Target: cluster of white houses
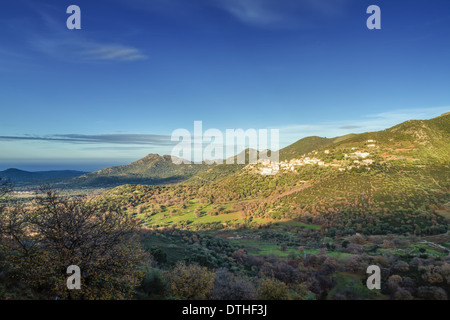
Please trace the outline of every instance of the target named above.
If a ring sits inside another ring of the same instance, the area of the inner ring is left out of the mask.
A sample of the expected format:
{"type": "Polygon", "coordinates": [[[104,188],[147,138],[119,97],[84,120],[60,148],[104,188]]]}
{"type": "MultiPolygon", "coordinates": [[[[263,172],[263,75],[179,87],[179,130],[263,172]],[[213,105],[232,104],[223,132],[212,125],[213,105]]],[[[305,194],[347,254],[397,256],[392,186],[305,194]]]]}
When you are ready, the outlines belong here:
{"type": "MultiPolygon", "coordinates": [[[[344,157],[349,160],[353,160],[349,166],[347,160],[345,167],[342,161],[340,165],[339,163],[326,163],[322,160],[314,157],[304,156],[301,158],[292,159],[289,161],[274,162],[267,159],[257,161],[259,166],[261,175],[272,175],[276,174],[280,171],[290,171],[295,172],[296,168],[308,165],[316,165],[326,167],[334,167],[341,171],[349,170],[363,166],[370,170],[369,166],[375,162],[371,159],[367,159],[371,154],[367,152],[356,151],[349,154],[345,154],[344,157]]],[[[371,143],[366,147],[375,147],[375,140],[368,140],[367,143],[371,143]]],[[[312,154],[316,155],[319,153],[313,150],[312,154]]],[[[325,150],[324,153],[329,154],[330,150],[325,150]]],[[[352,150],[356,150],[358,148],[352,148],[352,150]]]]}

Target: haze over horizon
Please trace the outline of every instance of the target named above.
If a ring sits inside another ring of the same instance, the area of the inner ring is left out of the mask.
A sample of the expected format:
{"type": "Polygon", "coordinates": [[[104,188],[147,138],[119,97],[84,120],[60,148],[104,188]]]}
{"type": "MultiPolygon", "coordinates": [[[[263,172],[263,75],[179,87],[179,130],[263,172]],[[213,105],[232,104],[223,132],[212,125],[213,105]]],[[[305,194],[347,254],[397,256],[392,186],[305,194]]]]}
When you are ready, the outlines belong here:
{"type": "Polygon", "coordinates": [[[86,1],[4,1],[0,6],[0,73],[0,109],[2,116],[0,131],[0,170],[15,168],[32,171],[49,170],[74,170],[91,171],[135,161],[150,153],[169,154],[173,145],[169,137],[175,129],[184,128],[192,132],[194,120],[202,120],[204,128],[280,129],[280,148],[307,136],[333,137],[353,133],[382,130],[407,120],[433,118],[450,110],[449,74],[450,70],[449,14],[450,4],[445,0],[435,0],[432,4],[414,0],[404,4],[390,1],[322,0],[319,4],[308,0],[214,1],[198,0],[187,3],[181,0],[144,2],[140,0],[86,1]],[[380,5],[382,12],[382,30],[366,29],[366,8],[372,4],[380,5]],[[78,4],[82,11],[82,30],[68,30],[66,8],[71,4],[78,4]]]}

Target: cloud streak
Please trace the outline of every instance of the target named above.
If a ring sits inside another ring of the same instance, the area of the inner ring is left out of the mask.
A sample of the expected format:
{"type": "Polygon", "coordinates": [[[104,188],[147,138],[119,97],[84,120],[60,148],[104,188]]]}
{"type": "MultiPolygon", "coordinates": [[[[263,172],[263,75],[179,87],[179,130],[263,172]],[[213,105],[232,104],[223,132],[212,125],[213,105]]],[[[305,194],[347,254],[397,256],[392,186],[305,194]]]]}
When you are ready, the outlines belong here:
{"type": "Polygon", "coordinates": [[[349,0],[287,0],[283,1],[275,0],[248,0],[244,1],[238,0],[216,0],[219,6],[241,22],[255,26],[300,26],[313,25],[316,18],[331,17],[340,15],[346,7],[349,0]]]}
{"type": "Polygon", "coordinates": [[[263,0],[248,0],[244,1],[234,0],[225,1],[217,0],[213,2],[217,7],[227,12],[240,21],[247,24],[256,25],[267,25],[271,24],[278,23],[283,20],[285,15],[283,11],[275,10],[272,5],[271,1],[263,0]]]}
{"type": "Polygon", "coordinates": [[[0,141],[36,141],[53,142],[77,144],[83,143],[88,144],[108,144],[121,145],[125,144],[128,145],[171,146],[175,144],[175,143],[171,141],[171,137],[166,135],[142,134],[108,134],[94,135],[72,134],[53,134],[55,135],[41,136],[28,135],[18,136],[0,136],[0,141]]]}
{"type": "Polygon", "coordinates": [[[30,23],[22,24],[16,21],[16,24],[20,26],[21,32],[30,48],[36,52],[42,53],[56,59],[72,62],[95,61],[107,61],[126,62],[146,60],[149,57],[142,50],[134,46],[121,43],[117,40],[117,36],[112,40],[105,40],[99,41],[94,38],[94,33],[84,32],[71,32],[69,37],[65,27],[60,20],[55,18],[57,10],[51,6],[47,6],[45,12],[42,8],[32,5],[34,11],[38,20],[43,26],[37,34],[34,28],[36,26],[30,23]]]}
{"type": "Polygon", "coordinates": [[[143,52],[136,48],[119,45],[97,45],[97,47],[83,52],[82,53],[86,58],[94,60],[103,60],[132,61],[145,60],[148,58],[143,52]]]}
{"type": "MultiPolygon", "coordinates": [[[[254,27],[273,28],[313,25],[315,20],[325,17],[331,17],[338,16],[345,11],[349,3],[356,0],[245,0],[196,0],[190,1],[188,6],[186,0],[127,0],[127,5],[137,8],[173,17],[190,15],[196,16],[205,9],[214,9],[225,13],[241,23],[254,27]]],[[[115,1],[122,3],[125,1],[119,0],[115,1]]]]}

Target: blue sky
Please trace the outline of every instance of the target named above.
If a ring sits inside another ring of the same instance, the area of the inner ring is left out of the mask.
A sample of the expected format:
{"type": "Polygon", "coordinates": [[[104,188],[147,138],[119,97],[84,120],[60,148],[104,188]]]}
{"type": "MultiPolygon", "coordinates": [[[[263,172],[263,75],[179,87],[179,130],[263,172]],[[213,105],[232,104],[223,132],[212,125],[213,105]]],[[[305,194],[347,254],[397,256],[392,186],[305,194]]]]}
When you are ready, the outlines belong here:
{"type": "Polygon", "coordinates": [[[376,0],[175,0],[3,0],[0,4],[0,170],[15,167],[31,170],[54,169],[96,170],[106,166],[129,163],[151,153],[170,154],[172,146],[167,140],[175,129],[184,128],[192,131],[194,120],[202,120],[204,129],[251,128],[280,128],[281,148],[305,136],[316,135],[330,137],[355,132],[380,130],[406,120],[432,118],[450,110],[450,2],[446,0],[418,1],[376,0]],[[80,5],[82,13],[82,30],[68,30],[66,8],[72,4],[80,5]],[[382,13],[382,30],[368,30],[366,8],[372,4],[380,5],[382,13]]]}

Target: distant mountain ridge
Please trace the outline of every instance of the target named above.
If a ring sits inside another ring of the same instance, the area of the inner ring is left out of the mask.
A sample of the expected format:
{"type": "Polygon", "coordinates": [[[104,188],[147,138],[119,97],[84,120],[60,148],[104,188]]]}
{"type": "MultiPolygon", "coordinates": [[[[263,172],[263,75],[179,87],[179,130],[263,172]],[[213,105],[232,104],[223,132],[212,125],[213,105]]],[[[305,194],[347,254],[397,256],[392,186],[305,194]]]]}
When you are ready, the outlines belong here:
{"type": "Polygon", "coordinates": [[[176,183],[187,179],[210,166],[203,164],[176,164],[172,161],[172,157],[168,155],[161,156],[157,154],[150,154],[145,157],[130,164],[102,169],[98,171],[90,173],[71,179],[68,183],[81,186],[88,186],[103,187],[124,184],[157,184],[155,185],[176,183]]]}
{"type": "Polygon", "coordinates": [[[68,170],[39,171],[33,172],[18,169],[14,168],[11,168],[0,172],[0,178],[4,180],[9,180],[12,182],[25,182],[42,181],[60,179],[65,179],[80,176],[87,173],[82,171],[68,170]]]}

